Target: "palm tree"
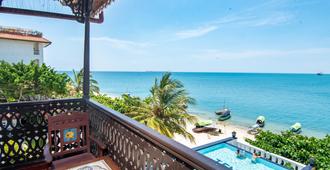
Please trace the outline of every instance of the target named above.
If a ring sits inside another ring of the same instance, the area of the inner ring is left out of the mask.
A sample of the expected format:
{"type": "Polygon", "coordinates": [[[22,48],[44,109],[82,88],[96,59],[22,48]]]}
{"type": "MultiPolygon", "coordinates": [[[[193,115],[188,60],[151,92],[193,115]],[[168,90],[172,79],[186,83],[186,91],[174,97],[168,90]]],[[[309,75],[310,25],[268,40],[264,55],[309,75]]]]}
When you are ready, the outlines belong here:
{"type": "Polygon", "coordinates": [[[165,73],[159,82],[156,78],[154,84],[150,91],[151,95],[147,98],[138,106],[131,112],[126,114],[127,115],[166,136],[170,138],[174,138],[174,134],[178,134],[183,136],[193,142],[194,142],[194,137],[190,133],[185,130],[187,122],[194,123],[196,120],[196,118],[187,112],[188,104],[194,104],[195,100],[189,96],[183,85],[180,81],[171,78],[171,73],[165,73]]]}
{"type": "MultiPolygon", "coordinates": [[[[75,94],[76,95],[81,96],[83,91],[83,69],[82,69],[78,72],[77,73],[74,69],[72,72],[73,72],[73,78],[71,78],[71,84],[70,82],[71,89],[71,93],[75,94]]],[[[92,75],[90,75],[90,91],[92,95],[96,95],[100,93],[100,90],[98,86],[98,82],[92,78],[92,75]]]]}

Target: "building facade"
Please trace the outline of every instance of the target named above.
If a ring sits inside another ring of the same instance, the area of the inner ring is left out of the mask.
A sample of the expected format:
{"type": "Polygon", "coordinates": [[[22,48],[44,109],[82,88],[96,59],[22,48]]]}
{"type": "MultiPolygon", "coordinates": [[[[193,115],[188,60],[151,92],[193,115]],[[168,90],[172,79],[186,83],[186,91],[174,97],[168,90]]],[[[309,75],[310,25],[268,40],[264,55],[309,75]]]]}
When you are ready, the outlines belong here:
{"type": "Polygon", "coordinates": [[[0,27],[0,60],[6,61],[10,63],[16,63],[22,61],[25,63],[28,63],[32,61],[36,61],[40,64],[44,62],[43,49],[51,44],[51,42],[43,37],[41,32],[29,30],[18,28],[0,27]]]}

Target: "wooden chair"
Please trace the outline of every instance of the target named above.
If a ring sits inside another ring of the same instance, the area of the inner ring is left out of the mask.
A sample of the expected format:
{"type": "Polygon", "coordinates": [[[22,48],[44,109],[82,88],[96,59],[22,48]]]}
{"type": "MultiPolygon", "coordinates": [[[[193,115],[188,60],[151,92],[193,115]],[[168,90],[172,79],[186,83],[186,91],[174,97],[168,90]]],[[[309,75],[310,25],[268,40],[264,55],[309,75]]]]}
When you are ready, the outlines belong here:
{"type": "MultiPolygon", "coordinates": [[[[45,157],[48,162],[51,162],[52,169],[67,169],[68,167],[72,167],[76,165],[82,164],[85,162],[90,162],[97,159],[90,152],[90,139],[89,122],[88,113],[80,112],[72,112],[70,115],[66,114],[62,114],[55,116],[50,116],[48,119],[48,143],[45,148],[45,157]]],[[[101,149],[106,149],[105,145],[98,141],[95,141],[95,143],[101,145],[101,149]]],[[[92,140],[96,140],[93,137],[92,140]]]]}

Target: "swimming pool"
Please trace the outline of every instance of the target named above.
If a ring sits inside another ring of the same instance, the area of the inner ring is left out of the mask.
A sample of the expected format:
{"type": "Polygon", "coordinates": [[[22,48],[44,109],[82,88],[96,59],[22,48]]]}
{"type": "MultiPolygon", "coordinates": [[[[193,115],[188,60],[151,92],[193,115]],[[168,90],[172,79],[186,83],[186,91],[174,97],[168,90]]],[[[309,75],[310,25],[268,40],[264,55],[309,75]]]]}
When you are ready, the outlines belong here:
{"type": "Polygon", "coordinates": [[[256,163],[252,163],[252,154],[248,152],[245,152],[245,158],[237,158],[236,155],[237,148],[229,144],[225,143],[222,143],[198,150],[196,151],[228,167],[233,169],[234,170],[285,170],[287,169],[277,164],[275,164],[259,157],[256,161],[256,163]]]}

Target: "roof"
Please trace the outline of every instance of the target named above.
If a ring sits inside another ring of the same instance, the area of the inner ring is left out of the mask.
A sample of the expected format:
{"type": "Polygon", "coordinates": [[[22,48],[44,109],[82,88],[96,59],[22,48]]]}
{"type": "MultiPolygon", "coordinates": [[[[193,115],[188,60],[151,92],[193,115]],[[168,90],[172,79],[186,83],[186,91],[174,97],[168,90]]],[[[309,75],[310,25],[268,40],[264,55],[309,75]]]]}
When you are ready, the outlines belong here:
{"type": "Polygon", "coordinates": [[[23,41],[37,42],[41,43],[45,43],[46,45],[47,46],[52,43],[50,41],[42,37],[42,33],[41,32],[29,30],[18,28],[0,27],[0,39],[16,40],[23,41]]]}
{"type": "Polygon", "coordinates": [[[115,0],[94,0],[93,2],[92,11],[91,13],[93,17],[94,17],[103,11],[103,9],[107,7],[109,5],[110,5],[111,2],[115,0]]]}

